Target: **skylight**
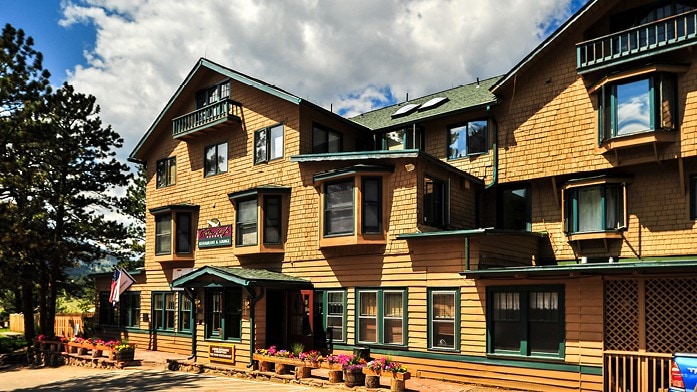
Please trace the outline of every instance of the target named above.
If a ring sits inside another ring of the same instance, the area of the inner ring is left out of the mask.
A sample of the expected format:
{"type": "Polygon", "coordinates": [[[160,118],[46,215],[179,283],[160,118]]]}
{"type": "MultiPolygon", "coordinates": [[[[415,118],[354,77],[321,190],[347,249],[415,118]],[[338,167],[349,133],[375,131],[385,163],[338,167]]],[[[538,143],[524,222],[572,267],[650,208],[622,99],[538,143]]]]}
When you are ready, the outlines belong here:
{"type": "Polygon", "coordinates": [[[431,109],[441,105],[449,100],[447,97],[435,97],[424,103],[419,107],[419,111],[431,109]]]}
{"type": "Polygon", "coordinates": [[[410,113],[419,107],[419,104],[408,104],[400,108],[392,114],[392,118],[406,115],[410,113]]]}

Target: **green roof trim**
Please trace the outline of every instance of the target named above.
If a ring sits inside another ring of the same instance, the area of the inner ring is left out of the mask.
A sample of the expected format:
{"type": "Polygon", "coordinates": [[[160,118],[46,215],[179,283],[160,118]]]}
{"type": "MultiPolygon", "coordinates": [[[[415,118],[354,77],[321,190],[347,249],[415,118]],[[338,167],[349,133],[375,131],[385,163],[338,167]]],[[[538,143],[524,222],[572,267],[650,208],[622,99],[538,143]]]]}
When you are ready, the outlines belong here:
{"type": "Polygon", "coordinates": [[[461,272],[460,275],[469,278],[507,278],[523,276],[559,276],[572,275],[574,276],[585,275],[625,274],[629,273],[633,274],[639,272],[678,272],[684,270],[693,270],[697,269],[697,260],[688,258],[681,261],[674,260],[666,261],[655,261],[600,263],[593,263],[568,265],[553,265],[522,267],[514,267],[478,270],[470,270],[461,272]]]}
{"type": "Polygon", "coordinates": [[[422,232],[397,234],[396,239],[425,239],[437,237],[468,237],[486,235],[511,235],[524,236],[545,237],[549,235],[545,232],[533,232],[497,229],[491,228],[479,228],[475,229],[452,230],[444,231],[422,232]]]}
{"type": "Polygon", "coordinates": [[[285,274],[261,269],[256,269],[225,267],[206,266],[199,269],[194,270],[178,278],[171,283],[171,286],[175,288],[196,287],[222,287],[239,286],[248,287],[252,286],[273,287],[282,287],[313,288],[311,281],[285,274]]]}
{"type": "Polygon", "coordinates": [[[154,215],[156,214],[175,211],[198,211],[201,207],[198,205],[184,203],[182,204],[174,204],[165,206],[157,207],[149,209],[149,213],[154,215]]]}
{"type": "Polygon", "coordinates": [[[230,193],[228,195],[228,199],[233,200],[248,197],[255,196],[259,194],[290,194],[292,188],[276,185],[264,185],[260,186],[241,191],[230,193]]]}
{"type": "Polygon", "coordinates": [[[494,77],[485,80],[460,86],[447,90],[439,92],[398,104],[360,114],[348,119],[354,122],[374,131],[391,129],[421,121],[430,120],[440,117],[453,115],[454,113],[486,108],[499,102],[497,97],[493,94],[489,90],[500,77],[494,77]],[[440,104],[422,109],[421,105],[435,98],[446,98],[440,104]],[[418,105],[403,115],[395,115],[396,112],[407,105],[418,105]]]}
{"type": "Polygon", "coordinates": [[[360,173],[393,173],[395,167],[392,165],[373,165],[359,164],[353,166],[316,173],[313,177],[313,182],[323,181],[338,177],[360,173]]]}
{"type": "Polygon", "coordinates": [[[293,162],[314,162],[337,161],[353,160],[374,159],[388,159],[411,158],[416,158],[422,153],[416,149],[407,149],[405,150],[387,150],[365,151],[338,152],[328,153],[322,153],[306,154],[291,156],[290,159],[293,162]]]}

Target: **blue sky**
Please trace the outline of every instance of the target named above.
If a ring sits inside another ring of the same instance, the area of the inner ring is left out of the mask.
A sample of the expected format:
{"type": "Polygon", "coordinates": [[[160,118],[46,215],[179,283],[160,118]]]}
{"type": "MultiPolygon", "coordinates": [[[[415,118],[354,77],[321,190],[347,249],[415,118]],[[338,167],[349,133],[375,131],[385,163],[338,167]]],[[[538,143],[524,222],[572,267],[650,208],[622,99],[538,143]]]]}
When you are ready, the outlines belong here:
{"type": "Polygon", "coordinates": [[[118,154],[125,159],[199,58],[203,57],[267,82],[335,112],[349,116],[401,101],[407,96],[415,98],[507,72],[587,0],[460,0],[449,2],[438,0],[344,0],[262,2],[254,0],[178,0],[174,2],[138,0],[0,0],[1,21],[22,29],[35,40],[35,48],[44,54],[44,67],[51,72],[54,86],[68,80],[79,91],[96,96],[101,108],[101,119],[125,138],[124,149],[118,154]]]}

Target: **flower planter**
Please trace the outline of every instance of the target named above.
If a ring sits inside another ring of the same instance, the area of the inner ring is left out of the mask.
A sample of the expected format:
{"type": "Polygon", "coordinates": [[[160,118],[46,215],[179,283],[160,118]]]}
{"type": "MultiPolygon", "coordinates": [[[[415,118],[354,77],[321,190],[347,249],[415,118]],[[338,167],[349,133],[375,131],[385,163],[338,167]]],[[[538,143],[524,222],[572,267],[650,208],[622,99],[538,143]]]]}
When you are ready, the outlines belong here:
{"type": "Polygon", "coordinates": [[[361,371],[344,371],[343,378],[344,376],[344,384],[348,387],[363,386],[365,383],[365,374],[361,371]]]}
{"type": "Polygon", "coordinates": [[[115,352],[113,354],[113,359],[117,361],[133,361],[134,359],[135,350],[125,350],[121,351],[115,352]]]}

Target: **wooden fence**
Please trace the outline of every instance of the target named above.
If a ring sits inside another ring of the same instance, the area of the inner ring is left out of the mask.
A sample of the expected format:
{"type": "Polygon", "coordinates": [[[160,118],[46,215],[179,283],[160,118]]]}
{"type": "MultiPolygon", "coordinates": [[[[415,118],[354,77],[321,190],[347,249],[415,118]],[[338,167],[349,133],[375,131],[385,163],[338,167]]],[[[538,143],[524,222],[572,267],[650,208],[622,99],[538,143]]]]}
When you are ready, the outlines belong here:
{"type": "MultiPolygon", "coordinates": [[[[55,319],[54,334],[57,336],[61,336],[70,337],[74,336],[76,331],[79,333],[84,333],[85,318],[93,317],[93,313],[64,313],[60,314],[57,314],[55,319]]],[[[24,333],[24,314],[10,314],[10,331],[13,332],[24,333]]],[[[34,314],[34,321],[35,325],[39,325],[39,314],[34,314]]]]}

